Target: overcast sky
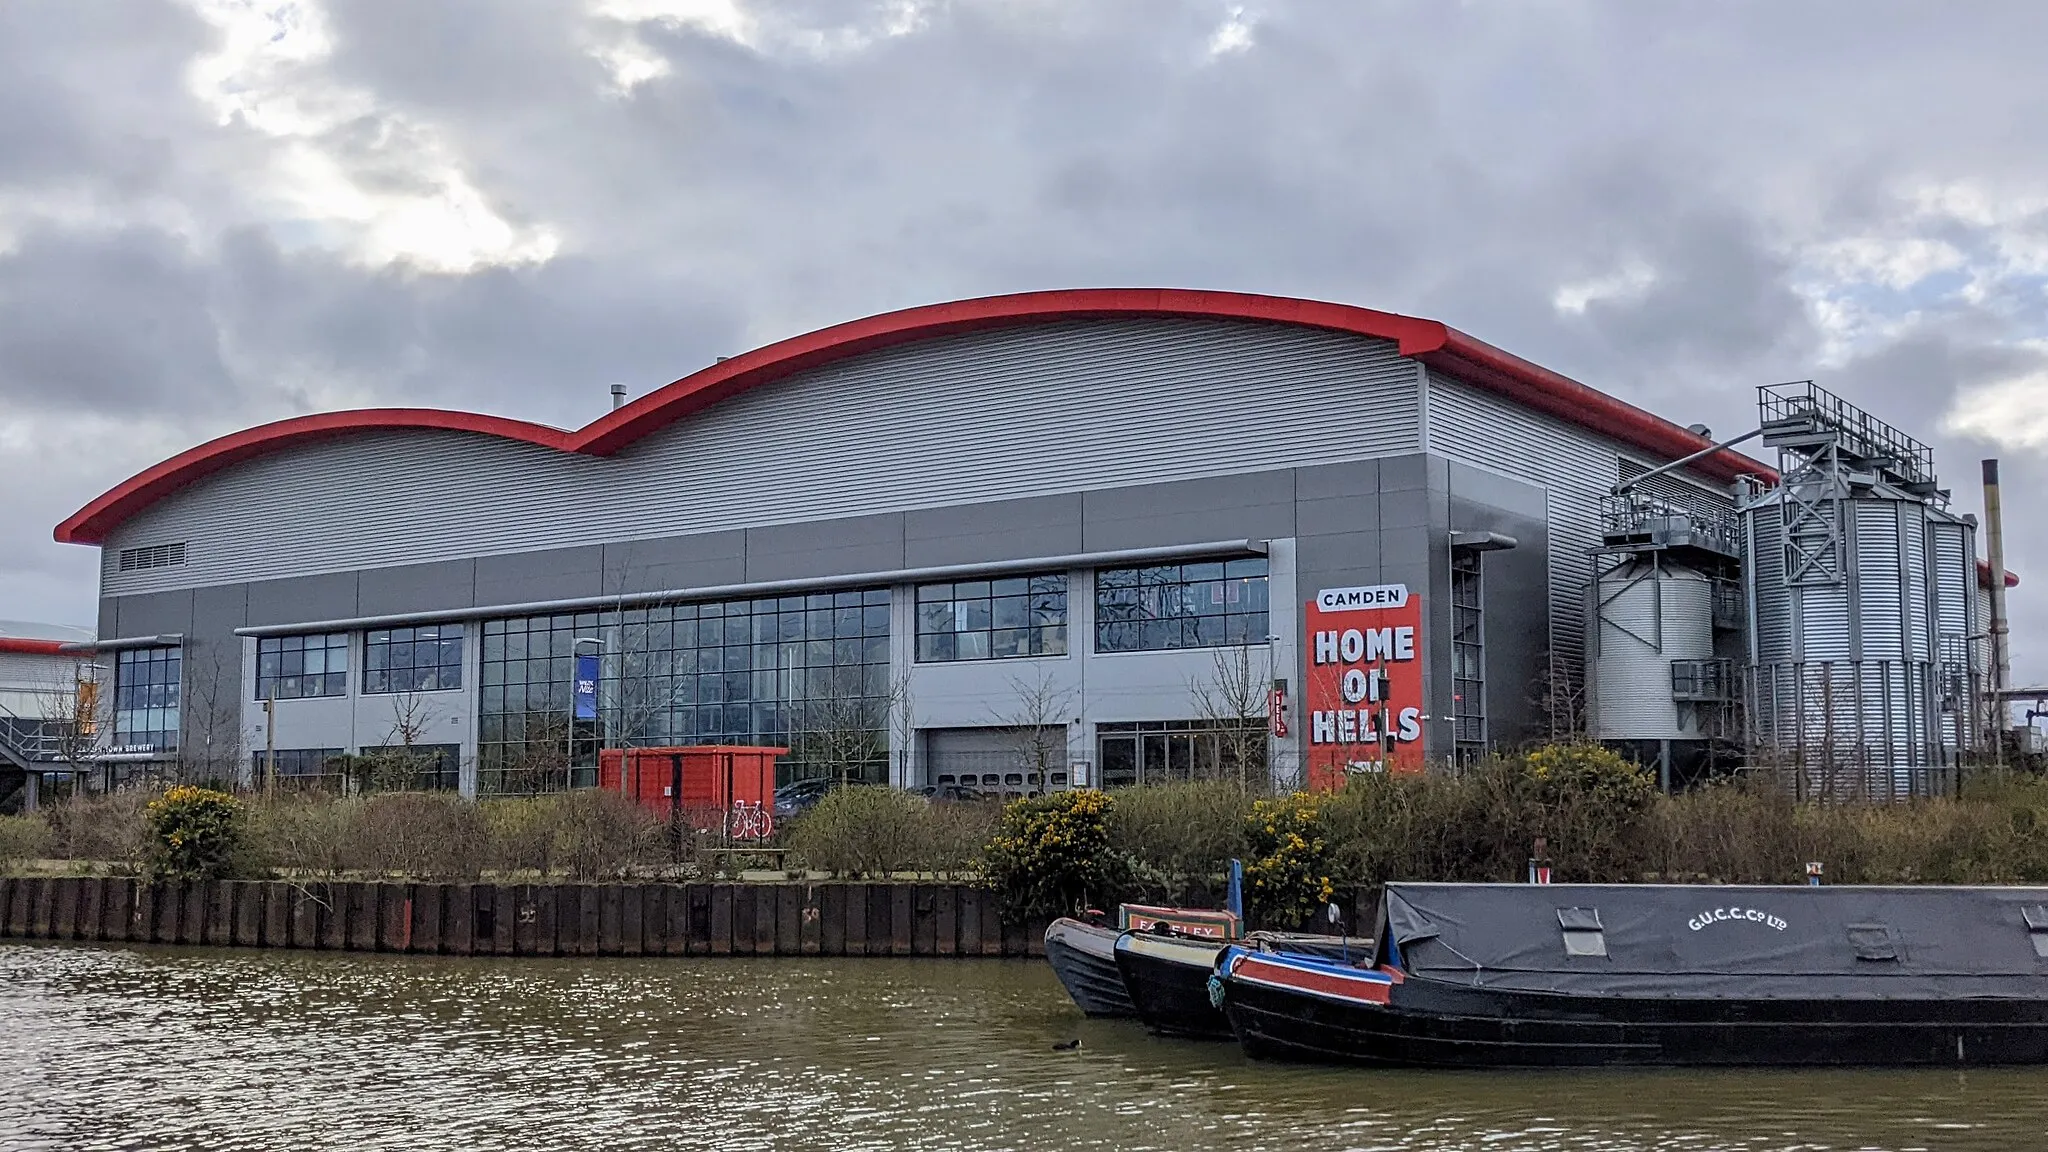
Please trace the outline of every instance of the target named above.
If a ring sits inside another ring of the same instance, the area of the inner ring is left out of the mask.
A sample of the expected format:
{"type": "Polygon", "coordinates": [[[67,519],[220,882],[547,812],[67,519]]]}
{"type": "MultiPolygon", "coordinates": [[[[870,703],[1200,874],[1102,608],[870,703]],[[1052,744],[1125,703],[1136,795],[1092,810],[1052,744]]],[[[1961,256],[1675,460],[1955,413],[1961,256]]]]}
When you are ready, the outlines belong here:
{"type": "Polygon", "coordinates": [[[95,550],[51,543],[53,524],[123,477],[224,431],[301,412],[380,404],[461,407],[576,427],[605,410],[611,380],[641,393],[733,352],[819,326],[906,305],[981,294],[1082,285],[1192,286],[1314,297],[1431,317],[1671,417],[1725,431],[1754,425],[1754,385],[1811,376],[1931,443],[1960,510],[1979,508],[1978,458],[2007,461],[2011,564],[2032,579],[2014,599],[2020,678],[2048,679],[2048,562],[2035,501],[2048,476],[2048,3],[1737,2],[1033,0],[3,0],[0,30],[0,618],[91,622],[95,550]]]}

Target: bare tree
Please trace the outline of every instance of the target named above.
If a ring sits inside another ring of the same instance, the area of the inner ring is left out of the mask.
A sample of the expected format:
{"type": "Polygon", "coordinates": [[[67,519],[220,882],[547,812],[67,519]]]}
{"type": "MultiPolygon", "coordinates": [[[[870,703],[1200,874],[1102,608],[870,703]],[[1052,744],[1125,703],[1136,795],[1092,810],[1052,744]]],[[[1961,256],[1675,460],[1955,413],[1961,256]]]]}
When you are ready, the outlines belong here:
{"type": "Polygon", "coordinates": [[[1035,779],[1041,789],[1048,784],[1053,771],[1066,769],[1068,720],[1075,704],[1075,692],[1059,684],[1048,668],[1038,665],[1029,679],[1012,676],[1009,682],[1013,694],[1007,706],[995,713],[995,719],[1005,731],[1012,753],[1027,770],[1036,774],[1035,779]]]}
{"type": "Polygon", "coordinates": [[[189,653],[185,660],[182,725],[184,732],[178,764],[180,779],[241,780],[245,749],[239,652],[228,651],[225,644],[209,643],[199,649],[205,655],[197,660],[189,653]]]}
{"type": "Polygon", "coordinates": [[[840,784],[850,784],[856,771],[864,775],[871,766],[887,763],[889,725],[896,692],[907,691],[907,681],[890,684],[881,696],[865,692],[864,669],[857,665],[808,670],[806,674],[810,689],[802,700],[789,703],[792,722],[792,753],[800,763],[838,776],[840,784]]]}
{"type": "Polygon", "coordinates": [[[893,739],[898,750],[899,766],[898,776],[905,787],[911,785],[910,770],[913,764],[918,728],[910,674],[906,673],[892,678],[890,706],[893,725],[893,739]]]}
{"type": "Polygon", "coordinates": [[[1544,668],[1531,683],[1531,699],[1545,719],[1549,738],[1553,740],[1570,740],[1584,736],[1588,729],[1588,692],[1582,668],[1554,650],[1544,653],[1544,668]]]}
{"type": "Polygon", "coordinates": [[[37,742],[41,752],[75,772],[83,772],[93,764],[103,718],[96,665],[90,661],[76,660],[68,670],[47,676],[33,689],[37,742]]]}
{"type": "Polygon", "coordinates": [[[366,752],[350,765],[350,774],[356,789],[380,791],[427,788],[430,780],[439,774],[440,760],[437,754],[423,750],[431,725],[441,717],[431,704],[415,692],[407,691],[390,696],[392,718],[383,746],[366,752]]]}
{"type": "Polygon", "coordinates": [[[1190,681],[1190,696],[1196,718],[1207,727],[1216,753],[1215,771],[1221,777],[1234,776],[1241,788],[1265,787],[1269,781],[1267,713],[1270,680],[1266,660],[1256,658],[1250,645],[1213,649],[1211,671],[1190,681]]]}

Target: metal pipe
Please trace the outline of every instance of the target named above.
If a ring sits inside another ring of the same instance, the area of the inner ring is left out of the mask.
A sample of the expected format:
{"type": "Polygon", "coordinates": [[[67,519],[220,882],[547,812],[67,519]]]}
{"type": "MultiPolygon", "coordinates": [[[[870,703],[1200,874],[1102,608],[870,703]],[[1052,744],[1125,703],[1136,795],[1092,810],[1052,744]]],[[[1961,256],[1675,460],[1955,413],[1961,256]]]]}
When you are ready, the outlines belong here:
{"type": "Polygon", "coordinates": [[[1644,481],[1671,471],[1762,435],[1764,430],[1760,427],[1732,439],[1717,443],[1617,484],[1610,491],[1610,495],[1619,496],[1625,494],[1644,481]]]}
{"type": "Polygon", "coordinates": [[[627,398],[627,386],[622,383],[613,383],[609,386],[612,400],[612,409],[616,410],[625,405],[627,398]]]}
{"type": "Polygon", "coordinates": [[[2009,727],[2009,711],[2002,694],[2010,679],[2009,632],[2005,599],[2006,572],[2004,559],[1999,468],[1999,460],[1992,458],[1981,461],[1988,560],[1990,565],[1991,645],[1991,666],[1993,686],[1994,763],[2003,766],[2005,740],[2009,727]]]}

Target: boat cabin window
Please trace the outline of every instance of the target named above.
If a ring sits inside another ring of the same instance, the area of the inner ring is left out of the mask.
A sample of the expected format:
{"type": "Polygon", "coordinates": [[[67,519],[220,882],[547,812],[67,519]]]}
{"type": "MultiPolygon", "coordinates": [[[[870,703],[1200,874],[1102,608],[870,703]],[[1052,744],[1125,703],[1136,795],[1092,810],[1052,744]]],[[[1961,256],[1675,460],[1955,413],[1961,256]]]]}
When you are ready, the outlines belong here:
{"type": "Polygon", "coordinates": [[[1897,945],[1888,928],[1881,924],[1852,924],[1847,926],[1848,938],[1859,960],[1880,961],[1897,961],[1899,957],[1897,945]]]}
{"type": "Polygon", "coordinates": [[[2023,916],[2037,957],[2048,958],[2048,905],[2023,907],[2023,916]]]}
{"type": "Polygon", "coordinates": [[[1606,957],[1608,953],[1604,940],[1604,934],[1596,908],[1559,908],[1557,914],[1562,932],[1565,951],[1568,956],[1587,956],[1606,957]]]}

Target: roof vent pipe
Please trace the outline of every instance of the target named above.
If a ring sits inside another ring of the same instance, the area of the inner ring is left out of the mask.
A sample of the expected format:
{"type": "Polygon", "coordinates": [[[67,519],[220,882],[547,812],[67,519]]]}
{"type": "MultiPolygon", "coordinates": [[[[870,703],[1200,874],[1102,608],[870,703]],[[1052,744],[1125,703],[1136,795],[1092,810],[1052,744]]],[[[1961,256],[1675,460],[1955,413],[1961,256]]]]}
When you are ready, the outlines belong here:
{"type": "Polygon", "coordinates": [[[1710,427],[1703,423],[1694,423],[1687,426],[1686,430],[1703,439],[1711,440],[1713,435],[1710,427]]]}
{"type": "Polygon", "coordinates": [[[612,400],[611,408],[616,411],[626,403],[627,395],[627,388],[625,384],[615,382],[610,385],[610,392],[612,400]]]}

